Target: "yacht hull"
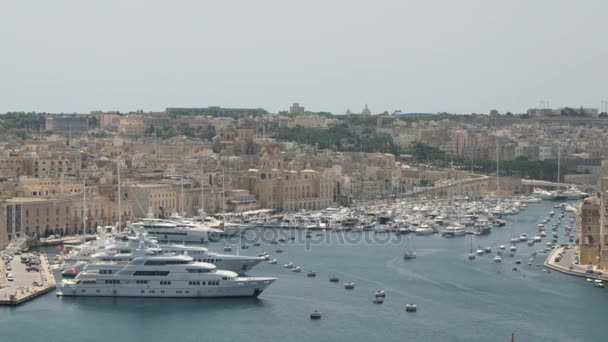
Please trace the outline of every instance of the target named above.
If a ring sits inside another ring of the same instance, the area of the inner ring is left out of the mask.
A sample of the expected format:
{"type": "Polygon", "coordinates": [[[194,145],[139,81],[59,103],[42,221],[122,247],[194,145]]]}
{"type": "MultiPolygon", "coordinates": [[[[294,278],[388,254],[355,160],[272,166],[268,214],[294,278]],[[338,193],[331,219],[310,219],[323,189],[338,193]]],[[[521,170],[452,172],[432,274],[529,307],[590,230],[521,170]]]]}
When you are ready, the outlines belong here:
{"type": "Polygon", "coordinates": [[[160,298],[202,298],[225,297],[257,297],[271,284],[276,280],[273,278],[250,279],[241,281],[237,279],[229,282],[222,282],[221,286],[151,286],[142,287],[134,282],[122,285],[102,286],[106,284],[94,285],[68,284],[62,285],[57,295],[67,297],[137,297],[160,298]]]}

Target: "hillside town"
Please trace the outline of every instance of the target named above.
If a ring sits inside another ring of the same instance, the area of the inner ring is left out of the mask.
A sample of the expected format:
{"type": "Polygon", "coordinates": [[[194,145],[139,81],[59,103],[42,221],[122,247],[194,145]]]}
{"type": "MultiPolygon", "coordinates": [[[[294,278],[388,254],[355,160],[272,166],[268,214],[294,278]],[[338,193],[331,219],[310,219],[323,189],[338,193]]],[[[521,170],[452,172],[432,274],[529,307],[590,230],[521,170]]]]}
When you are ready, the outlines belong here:
{"type": "Polygon", "coordinates": [[[344,115],[307,111],[304,106],[294,102],[286,111],[272,114],[261,108],[169,108],[160,112],[93,112],[85,114],[39,113],[10,113],[0,116],[0,129],[4,137],[0,146],[0,248],[19,237],[42,238],[95,232],[96,227],[115,224],[120,216],[123,222],[147,216],[164,217],[177,213],[191,217],[202,211],[209,214],[240,213],[260,209],[269,209],[275,212],[292,212],[350,205],[359,201],[404,197],[423,189],[432,189],[455,179],[475,179],[483,175],[496,176],[497,164],[503,185],[498,189],[494,181],[487,180],[468,190],[475,195],[500,191],[503,195],[531,193],[533,187],[528,179],[575,185],[586,190],[596,190],[604,159],[608,158],[608,120],[605,112],[591,108],[531,109],[522,114],[498,113],[463,115],[392,112],[373,113],[366,104],[358,114],[347,110],[344,115]]]}

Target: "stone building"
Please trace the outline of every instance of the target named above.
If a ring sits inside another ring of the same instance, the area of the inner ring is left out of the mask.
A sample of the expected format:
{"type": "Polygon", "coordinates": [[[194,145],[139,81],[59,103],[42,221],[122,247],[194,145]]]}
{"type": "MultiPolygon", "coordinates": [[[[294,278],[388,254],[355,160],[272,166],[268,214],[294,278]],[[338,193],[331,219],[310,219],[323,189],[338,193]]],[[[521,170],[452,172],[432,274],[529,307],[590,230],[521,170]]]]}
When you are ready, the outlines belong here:
{"type": "Polygon", "coordinates": [[[600,200],[597,198],[588,198],[580,201],[577,218],[578,241],[580,262],[582,264],[588,264],[599,265],[601,248],[600,247],[601,237],[600,214],[600,200]]]}

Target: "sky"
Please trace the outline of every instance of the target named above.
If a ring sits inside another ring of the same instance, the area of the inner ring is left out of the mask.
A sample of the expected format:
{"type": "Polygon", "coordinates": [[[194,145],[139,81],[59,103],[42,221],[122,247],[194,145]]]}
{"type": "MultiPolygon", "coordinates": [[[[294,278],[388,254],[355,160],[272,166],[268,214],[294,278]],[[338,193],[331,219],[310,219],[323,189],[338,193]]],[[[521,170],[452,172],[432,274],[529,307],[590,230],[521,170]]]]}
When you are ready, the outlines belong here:
{"type": "Polygon", "coordinates": [[[515,0],[499,1],[477,0],[348,0],[225,0],[221,1],[193,0],[105,0],[101,1],[63,0],[1,0],[0,5],[0,111],[75,112],[86,113],[92,110],[161,111],[168,107],[261,107],[273,112],[287,109],[295,101],[312,111],[329,111],[340,115],[349,109],[357,114],[367,103],[373,113],[398,110],[413,112],[487,113],[492,109],[521,113],[545,100],[552,107],[572,106],[598,107],[608,99],[608,39],[608,0],[515,0]]]}

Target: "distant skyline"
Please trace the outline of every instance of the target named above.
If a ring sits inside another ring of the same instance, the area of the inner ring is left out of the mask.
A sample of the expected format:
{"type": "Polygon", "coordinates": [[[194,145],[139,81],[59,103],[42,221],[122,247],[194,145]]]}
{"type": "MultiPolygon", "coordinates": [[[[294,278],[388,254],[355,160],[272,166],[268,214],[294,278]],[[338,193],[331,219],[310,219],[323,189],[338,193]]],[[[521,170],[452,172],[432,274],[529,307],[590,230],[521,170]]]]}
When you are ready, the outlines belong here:
{"type": "Polygon", "coordinates": [[[552,107],[602,107],[602,101],[608,101],[607,69],[608,46],[605,42],[608,2],[600,0],[575,1],[559,0],[513,1],[462,0],[390,0],[356,3],[344,0],[295,2],[280,0],[213,2],[209,1],[109,0],[94,2],[58,0],[54,1],[5,1],[0,4],[0,111],[79,112],[118,110],[124,112],[133,110],[159,111],[169,107],[261,107],[273,112],[286,110],[296,101],[312,111],[329,111],[339,115],[348,109],[358,114],[366,103],[373,113],[388,111],[420,112],[487,113],[492,109],[521,113],[545,100],[552,107]]]}

